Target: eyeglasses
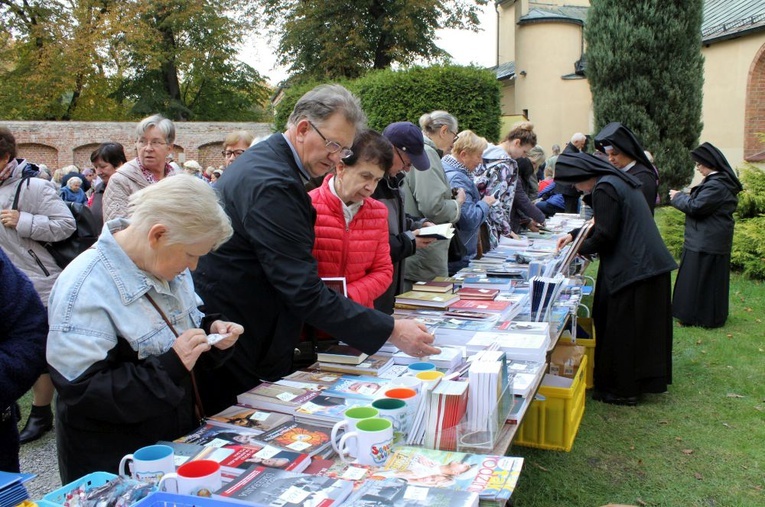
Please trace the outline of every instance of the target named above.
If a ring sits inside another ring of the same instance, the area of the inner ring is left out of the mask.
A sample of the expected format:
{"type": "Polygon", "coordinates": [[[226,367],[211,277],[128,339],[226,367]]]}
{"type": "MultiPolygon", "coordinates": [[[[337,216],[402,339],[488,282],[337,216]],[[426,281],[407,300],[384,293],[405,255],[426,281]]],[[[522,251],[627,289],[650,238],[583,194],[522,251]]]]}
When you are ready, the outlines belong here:
{"type": "Polygon", "coordinates": [[[412,165],[411,161],[407,163],[404,159],[399,150],[399,148],[394,146],[394,150],[398,156],[402,163],[403,167],[403,169],[408,170],[412,167],[412,165]]]}
{"type": "Polygon", "coordinates": [[[348,148],[343,148],[342,145],[335,141],[328,140],[310,120],[307,120],[309,124],[319,135],[325,142],[325,147],[331,155],[332,154],[340,152],[340,158],[344,159],[349,157],[353,155],[353,151],[348,148]]]}
{"type": "Polygon", "coordinates": [[[229,150],[225,150],[221,152],[224,158],[228,158],[233,156],[235,158],[239,156],[244,153],[245,150],[239,149],[237,150],[232,150],[234,151],[229,150]]]}
{"type": "Polygon", "coordinates": [[[136,143],[139,147],[143,148],[149,145],[155,149],[167,145],[168,143],[164,141],[158,140],[157,139],[149,141],[145,139],[139,139],[136,143]]]}

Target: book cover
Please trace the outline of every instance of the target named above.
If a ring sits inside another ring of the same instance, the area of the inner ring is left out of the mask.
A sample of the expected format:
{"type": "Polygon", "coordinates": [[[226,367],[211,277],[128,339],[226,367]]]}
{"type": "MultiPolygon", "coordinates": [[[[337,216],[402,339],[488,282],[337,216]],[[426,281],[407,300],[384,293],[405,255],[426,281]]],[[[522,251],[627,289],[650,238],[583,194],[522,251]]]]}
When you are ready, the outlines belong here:
{"type": "Polygon", "coordinates": [[[157,444],[169,446],[173,448],[174,456],[174,463],[176,468],[181,465],[190,460],[199,454],[204,450],[204,446],[198,444],[166,441],[158,441],[157,444]]]}
{"type": "Polygon", "coordinates": [[[321,452],[329,446],[331,429],[296,421],[292,421],[283,424],[271,430],[260,435],[260,440],[265,443],[285,449],[307,454],[312,456],[321,452]]]}
{"type": "Polygon", "coordinates": [[[260,432],[269,430],[291,419],[289,415],[277,412],[265,411],[243,405],[234,405],[216,414],[208,417],[208,423],[221,426],[240,427],[251,429],[260,432]]]}
{"type": "Polygon", "coordinates": [[[389,368],[394,363],[391,355],[378,353],[368,357],[362,362],[356,365],[324,362],[318,362],[311,366],[310,369],[325,372],[333,372],[336,374],[335,381],[343,374],[353,374],[373,376],[378,376],[389,368]]]}
{"type": "Polygon", "coordinates": [[[347,297],[347,282],[345,277],[322,277],[321,279],[328,288],[332,289],[346,297],[347,297]]]}
{"type": "Polygon", "coordinates": [[[329,344],[325,345],[320,343],[317,347],[317,361],[324,362],[350,364],[358,364],[364,361],[368,355],[346,344],[329,344]]]}
{"type": "Polygon", "coordinates": [[[413,485],[401,479],[386,479],[378,481],[367,481],[353,493],[343,505],[345,507],[393,506],[400,507],[416,507],[425,506],[436,507],[440,506],[447,507],[477,507],[479,503],[479,495],[472,492],[451,490],[447,489],[413,485]]]}
{"type": "Polygon", "coordinates": [[[311,462],[311,457],[307,454],[278,448],[268,445],[240,445],[230,447],[233,451],[230,455],[220,461],[221,466],[234,471],[240,472],[253,466],[257,465],[297,472],[301,472],[307,468],[311,462]]]}
{"type": "Polygon", "coordinates": [[[213,494],[214,498],[226,499],[248,504],[287,507],[312,506],[319,507],[328,507],[338,505],[349,496],[353,488],[353,484],[347,481],[338,480],[325,477],[291,472],[267,467],[253,466],[244,472],[236,479],[213,494]]]}
{"type": "Polygon", "coordinates": [[[329,460],[314,459],[312,463],[304,472],[308,474],[319,475],[334,479],[340,479],[352,482],[354,490],[358,489],[364,483],[371,480],[379,480],[379,478],[375,478],[375,473],[382,468],[370,466],[354,463],[346,463],[339,459],[329,460]]]}
{"type": "Polygon", "coordinates": [[[207,423],[201,426],[191,433],[177,439],[174,441],[180,443],[188,443],[217,448],[235,445],[248,444],[259,444],[258,436],[261,432],[252,430],[247,428],[228,427],[215,425],[207,423]]]}
{"type": "Polygon", "coordinates": [[[460,297],[461,300],[467,299],[490,300],[494,300],[500,292],[499,289],[467,287],[462,287],[456,292],[460,297]]]}
{"type": "Polygon", "coordinates": [[[381,395],[385,387],[389,384],[390,380],[382,378],[369,376],[363,376],[343,375],[335,384],[331,389],[324,391],[324,394],[328,396],[337,396],[367,400],[371,400],[381,395]]]}
{"type": "Polygon", "coordinates": [[[413,284],[413,291],[424,292],[448,293],[453,291],[454,285],[453,283],[444,281],[420,281],[413,284]]]}
{"type": "Polygon", "coordinates": [[[367,404],[366,400],[361,399],[347,398],[339,396],[330,396],[322,394],[298,407],[295,411],[295,419],[299,421],[312,423],[324,426],[329,425],[330,427],[343,418],[343,414],[348,408],[367,404]]]}
{"type": "Polygon", "coordinates": [[[315,390],[321,391],[333,385],[342,375],[339,373],[323,370],[319,367],[319,363],[316,363],[307,370],[298,370],[286,376],[282,379],[306,385],[305,389],[310,389],[309,385],[315,385],[318,387],[311,388],[315,390]]]}
{"type": "Polygon", "coordinates": [[[411,305],[416,306],[438,308],[444,309],[459,299],[458,295],[451,293],[439,293],[429,292],[409,291],[396,296],[395,302],[398,304],[411,305]]]}
{"type": "Polygon", "coordinates": [[[409,355],[402,351],[397,352],[393,355],[393,359],[396,364],[408,365],[415,362],[424,361],[432,363],[438,368],[450,370],[463,362],[465,353],[464,347],[440,346],[440,354],[421,357],[414,357],[409,355]]]}
{"type": "Polygon", "coordinates": [[[464,279],[461,287],[498,289],[502,292],[507,292],[512,291],[514,284],[513,280],[509,278],[495,277],[491,277],[469,276],[464,279]]]}
{"type": "Polygon", "coordinates": [[[480,300],[462,299],[448,306],[450,311],[459,310],[465,310],[481,312],[501,314],[508,310],[513,304],[511,301],[489,300],[480,300]]]}
{"type": "Polygon", "coordinates": [[[307,389],[281,385],[268,382],[264,382],[237,396],[237,403],[268,411],[275,411],[289,414],[293,413],[295,408],[318,395],[319,392],[307,389]]]}
{"type": "Polygon", "coordinates": [[[523,463],[523,458],[503,456],[471,454],[422,448],[401,447],[390,457],[383,470],[374,474],[379,477],[402,479],[411,484],[477,493],[481,501],[500,502],[502,506],[510,497],[516,485],[523,463]]]}

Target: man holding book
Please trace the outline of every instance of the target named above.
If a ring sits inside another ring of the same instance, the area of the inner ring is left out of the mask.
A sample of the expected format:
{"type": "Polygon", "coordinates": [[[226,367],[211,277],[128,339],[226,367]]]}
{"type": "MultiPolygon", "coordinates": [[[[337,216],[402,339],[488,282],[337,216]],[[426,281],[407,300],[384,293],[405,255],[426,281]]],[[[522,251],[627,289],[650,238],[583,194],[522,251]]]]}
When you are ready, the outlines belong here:
{"type": "Polygon", "coordinates": [[[351,301],[325,286],[318,275],[316,261],[313,257],[315,211],[303,186],[309,179],[324,175],[350,153],[357,129],[363,127],[366,118],[356,97],[339,85],[323,85],[312,90],[299,99],[289,119],[286,133],[272,135],[240,156],[217,181],[217,188],[234,229],[234,236],[217,251],[203,257],[195,274],[196,288],[209,309],[219,311],[244,325],[245,331],[234,356],[221,370],[200,380],[200,390],[208,411],[219,410],[234,403],[235,396],[263,380],[275,380],[291,372],[294,351],[304,321],[367,353],[373,354],[389,339],[397,347],[415,356],[435,354],[438,350],[431,346],[433,339],[424,326],[412,320],[399,320],[351,301]]]}

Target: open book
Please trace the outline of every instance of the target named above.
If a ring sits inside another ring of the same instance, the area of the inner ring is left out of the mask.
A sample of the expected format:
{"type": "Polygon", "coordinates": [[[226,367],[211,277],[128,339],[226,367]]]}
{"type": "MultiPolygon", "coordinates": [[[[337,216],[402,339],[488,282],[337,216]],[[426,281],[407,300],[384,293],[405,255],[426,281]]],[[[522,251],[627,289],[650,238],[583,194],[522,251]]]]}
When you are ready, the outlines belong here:
{"type": "Polygon", "coordinates": [[[451,239],[453,236],[455,231],[453,226],[450,222],[445,224],[441,224],[427,227],[420,228],[419,237],[434,238],[440,240],[451,239]]]}

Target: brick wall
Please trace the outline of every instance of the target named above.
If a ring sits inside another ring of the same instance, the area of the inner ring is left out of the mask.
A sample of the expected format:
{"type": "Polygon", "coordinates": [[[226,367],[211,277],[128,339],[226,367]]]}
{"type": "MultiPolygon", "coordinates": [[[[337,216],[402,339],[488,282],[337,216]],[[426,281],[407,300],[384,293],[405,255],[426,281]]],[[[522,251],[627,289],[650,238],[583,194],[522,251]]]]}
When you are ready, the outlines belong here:
{"type": "Polygon", "coordinates": [[[749,72],[749,79],[747,85],[745,120],[744,159],[751,162],[765,162],[765,143],[758,137],[765,133],[765,44],[754,59],[749,72]]]}
{"type": "MultiPolygon", "coordinates": [[[[109,141],[123,143],[128,161],[136,156],[134,145],[136,122],[36,122],[4,121],[0,120],[0,124],[9,128],[15,136],[19,150],[19,156],[28,159],[33,162],[45,164],[52,170],[73,164],[82,169],[90,165],[90,154],[100,143],[109,141]]],[[[221,153],[223,140],[228,133],[237,130],[248,130],[254,133],[257,138],[271,133],[271,124],[262,123],[194,122],[177,122],[175,146],[173,151],[175,160],[180,163],[190,160],[197,160],[202,167],[222,165],[224,161],[221,153]]]]}

